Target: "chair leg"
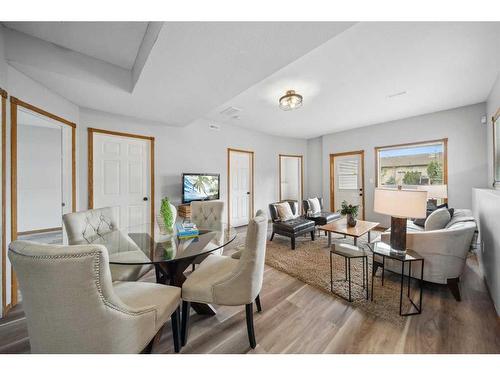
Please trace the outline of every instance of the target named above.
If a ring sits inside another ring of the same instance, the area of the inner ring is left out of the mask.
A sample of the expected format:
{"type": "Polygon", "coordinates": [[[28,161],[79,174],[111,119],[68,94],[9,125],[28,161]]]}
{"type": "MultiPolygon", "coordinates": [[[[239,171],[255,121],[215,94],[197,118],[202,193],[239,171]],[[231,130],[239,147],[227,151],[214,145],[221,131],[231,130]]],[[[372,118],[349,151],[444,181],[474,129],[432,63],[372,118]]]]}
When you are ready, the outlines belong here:
{"type": "Polygon", "coordinates": [[[274,234],[276,233],[272,232],[270,239],[270,241],[272,241],[274,237],[274,234]]]}
{"type": "Polygon", "coordinates": [[[174,346],[175,353],[179,353],[180,349],[180,334],[179,330],[180,312],[180,307],[178,307],[171,316],[172,332],[173,336],[174,346]]]}
{"type": "Polygon", "coordinates": [[[450,278],[452,279],[447,279],[447,284],[452,294],[456,300],[457,301],[461,301],[461,298],[459,286],[459,278],[450,278]]]}
{"type": "Polygon", "coordinates": [[[182,346],[186,345],[189,333],[189,329],[190,311],[191,303],[187,301],[183,301],[182,306],[182,321],[181,338],[181,342],[182,346]]]}
{"type": "Polygon", "coordinates": [[[295,250],[295,237],[291,237],[291,249],[294,250],[295,250]]]}
{"type": "Polygon", "coordinates": [[[257,295],[256,299],[255,300],[256,305],[258,313],[259,312],[263,311],[262,310],[260,299],[260,295],[257,295]]]}
{"type": "Polygon", "coordinates": [[[312,231],[310,232],[311,238],[311,240],[314,241],[315,239],[315,235],[314,231],[312,231]]]}
{"type": "Polygon", "coordinates": [[[253,319],[253,303],[249,303],[251,304],[246,304],[246,319],[248,336],[250,345],[253,350],[256,346],[255,334],[254,330],[253,319]]]}

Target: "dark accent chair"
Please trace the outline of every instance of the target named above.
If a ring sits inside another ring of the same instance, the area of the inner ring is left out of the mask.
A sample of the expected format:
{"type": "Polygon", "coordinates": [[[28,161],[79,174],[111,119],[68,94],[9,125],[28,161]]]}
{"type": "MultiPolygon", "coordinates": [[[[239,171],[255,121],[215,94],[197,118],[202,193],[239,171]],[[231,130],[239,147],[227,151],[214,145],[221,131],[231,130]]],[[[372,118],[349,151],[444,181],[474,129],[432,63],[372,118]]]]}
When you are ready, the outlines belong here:
{"type": "MultiPolygon", "coordinates": [[[[321,212],[313,215],[313,216],[305,216],[310,220],[314,221],[316,226],[321,226],[337,220],[341,218],[341,215],[338,213],[326,211],[323,208],[323,198],[318,198],[320,204],[321,212]]],[[[309,204],[308,200],[303,200],[303,210],[306,215],[309,209],[309,204]]]]}
{"type": "MultiPolygon", "coordinates": [[[[298,217],[294,219],[285,221],[280,221],[276,206],[275,205],[282,202],[279,202],[269,204],[270,214],[273,224],[272,232],[270,240],[271,242],[273,239],[275,234],[279,234],[291,238],[291,246],[292,250],[295,249],[295,239],[299,236],[310,232],[311,239],[314,241],[315,237],[315,222],[304,218],[305,217],[298,217]]],[[[297,214],[299,206],[297,201],[286,201],[290,206],[293,214],[297,214]]]]}

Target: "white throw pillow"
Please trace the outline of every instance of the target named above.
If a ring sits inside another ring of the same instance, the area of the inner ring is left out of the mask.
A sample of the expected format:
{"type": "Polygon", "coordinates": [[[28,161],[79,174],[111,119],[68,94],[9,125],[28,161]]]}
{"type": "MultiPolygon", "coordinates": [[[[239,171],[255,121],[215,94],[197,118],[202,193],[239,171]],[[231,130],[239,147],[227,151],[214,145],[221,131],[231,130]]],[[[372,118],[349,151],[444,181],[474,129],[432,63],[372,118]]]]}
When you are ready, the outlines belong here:
{"type": "Polygon", "coordinates": [[[309,208],[310,208],[312,214],[316,214],[321,212],[321,208],[320,203],[318,198],[311,198],[313,199],[308,199],[309,208]]]}
{"type": "Polygon", "coordinates": [[[290,204],[286,202],[282,202],[275,205],[279,218],[281,221],[285,221],[290,220],[296,218],[291,209],[290,204]]]}
{"type": "Polygon", "coordinates": [[[441,208],[432,212],[427,218],[425,222],[425,231],[444,229],[445,227],[451,219],[450,213],[447,208],[441,208]]]}

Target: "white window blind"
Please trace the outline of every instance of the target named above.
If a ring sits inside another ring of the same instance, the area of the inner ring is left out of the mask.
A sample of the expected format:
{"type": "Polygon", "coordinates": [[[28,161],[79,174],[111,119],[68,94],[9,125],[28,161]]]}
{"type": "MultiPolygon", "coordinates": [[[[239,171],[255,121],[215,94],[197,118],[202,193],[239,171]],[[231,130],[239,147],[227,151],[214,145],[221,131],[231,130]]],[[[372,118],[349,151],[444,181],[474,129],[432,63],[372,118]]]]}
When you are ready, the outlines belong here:
{"type": "Polygon", "coordinates": [[[353,159],[349,160],[343,160],[338,163],[338,189],[343,190],[347,190],[358,189],[358,159],[353,159]]]}

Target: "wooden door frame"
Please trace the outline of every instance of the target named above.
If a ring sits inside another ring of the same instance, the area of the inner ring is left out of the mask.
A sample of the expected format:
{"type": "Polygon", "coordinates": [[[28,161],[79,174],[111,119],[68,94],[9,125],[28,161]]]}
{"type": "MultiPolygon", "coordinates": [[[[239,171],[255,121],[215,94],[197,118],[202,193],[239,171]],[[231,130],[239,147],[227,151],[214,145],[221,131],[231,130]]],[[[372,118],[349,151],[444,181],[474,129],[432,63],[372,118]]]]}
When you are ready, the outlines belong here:
{"type": "Polygon", "coordinates": [[[154,238],[155,218],[155,160],[154,156],[155,148],[155,137],[129,133],[93,128],[88,128],[88,156],[87,154],[88,162],[88,208],[93,210],[94,201],[93,154],[93,146],[94,134],[100,134],[123,137],[146,140],[150,142],[150,218],[150,223],[151,237],[154,238]]]}
{"type": "Polygon", "coordinates": [[[251,166],[252,170],[250,175],[251,179],[250,187],[251,191],[250,212],[249,219],[254,218],[254,177],[255,155],[254,151],[234,148],[227,148],[227,206],[228,226],[232,225],[231,224],[231,182],[231,162],[230,160],[231,152],[240,153],[245,153],[251,155],[251,166]]]}
{"type": "MultiPolygon", "coordinates": [[[[11,240],[12,241],[16,240],[18,235],[17,230],[18,219],[17,204],[17,130],[18,126],[17,121],[17,115],[18,107],[22,107],[28,110],[49,118],[71,128],[71,188],[72,212],[76,212],[76,124],[70,121],[21,100],[15,97],[11,96],[10,101],[11,131],[10,137],[11,151],[11,240]]],[[[12,269],[11,276],[11,308],[17,304],[17,280],[12,269]]]]}
{"type": "Polygon", "coordinates": [[[281,164],[282,158],[287,157],[291,157],[300,158],[301,168],[301,182],[300,180],[301,187],[300,202],[298,202],[299,206],[299,211],[302,206],[302,201],[304,198],[304,175],[303,177],[304,172],[303,155],[287,154],[279,154],[278,156],[279,170],[279,174],[278,178],[279,182],[279,201],[282,201],[281,177],[281,164]]]}
{"type": "Polygon", "coordinates": [[[1,198],[2,205],[1,212],[2,227],[1,244],[1,249],[2,289],[1,304],[2,302],[2,312],[1,317],[5,317],[11,305],[7,305],[6,296],[7,291],[6,286],[7,279],[6,276],[6,256],[7,258],[6,249],[6,138],[7,116],[6,112],[7,108],[7,99],[8,95],[6,91],[0,88],[0,92],[2,113],[0,121],[1,131],[1,166],[2,170],[1,177],[1,189],[2,187],[1,198]]]}
{"type": "Polygon", "coordinates": [[[360,155],[361,157],[362,184],[362,193],[363,191],[362,200],[362,204],[363,208],[362,212],[364,221],[366,219],[365,214],[365,196],[366,194],[365,185],[364,156],[364,150],[359,150],[357,151],[351,151],[338,153],[330,154],[330,210],[333,211],[335,210],[334,202],[335,194],[335,180],[334,161],[335,157],[347,156],[356,155],[360,155]]]}

